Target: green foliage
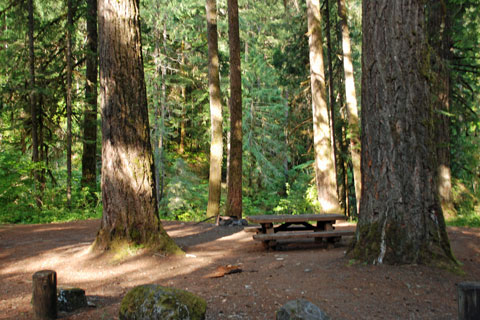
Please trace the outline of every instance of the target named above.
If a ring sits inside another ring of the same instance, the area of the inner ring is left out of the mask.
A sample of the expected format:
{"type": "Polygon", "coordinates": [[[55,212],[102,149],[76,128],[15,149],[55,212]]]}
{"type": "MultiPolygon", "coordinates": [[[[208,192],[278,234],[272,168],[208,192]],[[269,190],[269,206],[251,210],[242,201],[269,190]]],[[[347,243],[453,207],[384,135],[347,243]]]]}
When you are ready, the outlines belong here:
{"type": "Polygon", "coordinates": [[[166,192],[163,199],[160,202],[160,214],[162,218],[170,220],[193,221],[201,219],[204,217],[208,199],[208,181],[202,180],[194,174],[187,163],[181,158],[173,159],[173,160],[167,172],[166,192]]]}
{"type": "MultiPolygon", "coordinates": [[[[72,195],[72,209],[65,208],[66,198],[66,194],[64,185],[48,185],[43,192],[35,188],[35,184],[32,175],[34,169],[41,170],[46,168],[39,166],[35,166],[27,156],[12,148],[6,148],[0,154],[0,206],[2,209],[0,213],[0,224],[5,223],[39,223],[60,222],[93,218],[99,218],[101,215],[101,203],[91,203],[90,199],[91,193],[87,188],[81,189],[74,189],[72,195]],[[38,208],[35,200],[41,196],[42,208],[38,208]]],[[[80,185],[77,178],[76,185],[80,185]]],[[[100,196],[97,192],[97,200],[100,196]]]]}

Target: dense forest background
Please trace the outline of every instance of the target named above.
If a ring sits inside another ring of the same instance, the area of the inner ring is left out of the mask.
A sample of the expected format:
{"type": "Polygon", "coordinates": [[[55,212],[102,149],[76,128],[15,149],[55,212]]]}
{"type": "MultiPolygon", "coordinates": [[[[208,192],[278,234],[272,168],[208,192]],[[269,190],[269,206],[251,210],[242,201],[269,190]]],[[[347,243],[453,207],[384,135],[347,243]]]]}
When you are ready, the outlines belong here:
{"type": "MultiPolygon", "coordinates": [[[[88,1],[28,1],[0,0],[0,160],[0,223],[36,223],[100,217],[102,210],[100,190],[101,146],[100,118],[98,114],[95,158],[97,170],[94,185],[82,181],[82,161],[85,151],[84,118],[89,104],[86,92],[86,62],[92,54],[87,35],[88,1]],[[38,144],[38,156],[34,158],[33,144],[38,144]],[[37,130],[37,141],[32,141],[32,130],[37,130]],[[32,117],[32,96],[37,108],[32,117]],[[71,147],[71,180],[68,160],[71,147]]],[[[245,215],[272,213],[301,214],[315,212],[318,205],[313,170],[313,140],[307,21],[305,3],[297,0],[269,1],[239,0],[243,105],[243,211],[245,215]]],[[[201,220],[205,218],[208,196],[210,129],[207,34],[205,2],[198,0],[179,1],[145,0],[141,4],[143,56],[148,97],[152,143],[155,153],[160,214],[163,219],[201,220]]],[[[446,67],[450,78],[450,110],[440,112],[449,119],[449,145],[452,180],[453,208],[448,213],[451,223],[480,225],[480,10],[474,1],[446,0],[441,2],[449,16],[449,41],[446,67]]],[[[342,34],[337,1],[325,0],[322,4],[323,29],[328,99],[334,134],[338,193],[344,213],[354,219],[357,213],[352,163],[349,149],[351,133],[348,127],[342,51],[342,34]]],[[[217,1],[220,71],[223,111],[224,149],[228,148],[229,116],[229,72],[228,25],[226,0],[217,1]]],[[[357,98],[361,109],[361,1],[349,0],[347,6],[357,98]]],[[[226,178],[228,152],[224,152],[222,176],[226,178]]],[[[221,213],[225,212],[226,191],[222,190],[221,213]]]]}

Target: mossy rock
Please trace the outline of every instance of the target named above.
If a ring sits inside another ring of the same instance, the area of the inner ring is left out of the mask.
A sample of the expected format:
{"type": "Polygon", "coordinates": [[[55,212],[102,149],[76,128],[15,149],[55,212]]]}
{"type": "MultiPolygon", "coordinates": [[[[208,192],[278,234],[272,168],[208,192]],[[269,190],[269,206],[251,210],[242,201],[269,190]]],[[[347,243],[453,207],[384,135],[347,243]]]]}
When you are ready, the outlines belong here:
{"type": "Polygon", "coordinates": [[[201,320],[205,319],[206,309],[206,303],[204,299],[197,296],[192,293],[182,290],[174,288],[163,287],[158,285],[143,285],[134,288],[128,292],[122,300],[119,315],[120,320],[153,320],[157,319],[168,320],[201,320]]]}

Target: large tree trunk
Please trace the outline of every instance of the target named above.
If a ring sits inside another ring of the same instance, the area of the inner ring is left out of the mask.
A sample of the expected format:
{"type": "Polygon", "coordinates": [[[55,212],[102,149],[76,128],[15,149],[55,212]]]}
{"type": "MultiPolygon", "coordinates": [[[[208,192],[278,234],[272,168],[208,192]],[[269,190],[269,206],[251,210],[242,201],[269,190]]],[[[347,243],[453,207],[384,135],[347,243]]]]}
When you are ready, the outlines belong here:
{"type": "Polygon", "coordinates": [[[228,189],[226,209],[227,215],[237,217],[239,220],[242,216],[242,99],[241,76],[240,48],[238,5],[238,0],[228,0],[229,45],[230,51],[230,88],[231,94],[229,103],[230,111],[230,145],[228,189]]]}
{"type": "Polygon", "coordinates": [[[67,151],[67,207],[71,209],[71,199],[72,177],[72,64],[72,37],[73,23],[72,0],[67,0],[67,13],[66,36],[66,102],[67,124],[67,139],[66,143],[67,151]]]}
{"type": "Polygon", "coordinates": [[[209,83],[210,107],[211,129],[210,162],[209,187],[209,196],[207,208],[207,217],[217,216],[219,214],[221,191],[221,173],[223,153],[222,126],[222,110],[219,71],[218,42],[217,23],[217,17],[216,0],[206,0],[207,26],[208,49],[209,55],[209,65],[208,69],[209,83]]]}
{"type": "Polygon", "coordinates": [[[359,219],[352,256],[368,263],[449,263],[455,261],[451,252],[443,215],[436,191],[436,159],[431,94],[428,81],[431,75],[425,29],[424,1],[399,1],[378,0],[363,2],[362,114],[362,194],[359,219]]]}
{"type": "Polygon", "coordinates": [[[445,1],[429,0],[428,7],[428,26],[429,40],[431,45],[434,50],[431,58],[433,70],[435,77],[433,77],[433,107],[435,111],[435,132],[437,152],[437,178],[438,184],[437,188],[443,212],[447,216],[455,215],[455,209],[453,204],[452,189],[452,182],[450,164],[450,119],[448,115],[450,111],[450,73],[448,67],[448,63],[451,53],[451,40],[450,36],[451,30],[451,17],[447,9],[445,1]]]}
{"type": "Polygon", "coordinates": [[[315,168],[315,177],[318,195],[318,200],[320,204],[322,213],[327,213],[338,212],[340,209],[337,195],[336,182],[336,174],[335,170],[333,149],[331,143],[328,109],[326,99],[326,91],[322,39],[320,7],[319,0],[306,0],[307,6],[308,29],[309,39],[312,104],[314,144],[315,168]]]}
{"type": "Polygon", "coordinates": [[[110,248],[114,241],[125,241],[168,252],[180,250],[164,231],[159,219],[155,189],[153,155],[151,146],[141,44],[138,0],[100,0],[98,5],[100,74],[102,123],[102,190],[103,212],[101,226],[96,239],[96,246],[103,249],[110,248]]]}
{"type": "Polygon", "coordinates": [[[88,187],[92,195],[96,188],[96,150],[97,146],[96,142],[97,138],[97,85],[98,69],[97,46],[97,0],[87,0],[87,42],[86,65],[86,80],[85,91],[86,103],[84,111],[83,134],[82,172],[81,183],[83,187],[88,187]]]}
{"type": "Polygon", "coordinates": [[[356,201],[357,207],[357,214],[359,211],[361,196],[361,159],[359,123],[355,84],[351,51],[350,35],[347,20],[347,13],[345,4],[345,0],[338,0],[338,11],[340,20],[342,35],[343,62],[345,78],[345,91],[347,107],[347,114],[350,143],[350,151],[352,159],[356,201]]]}

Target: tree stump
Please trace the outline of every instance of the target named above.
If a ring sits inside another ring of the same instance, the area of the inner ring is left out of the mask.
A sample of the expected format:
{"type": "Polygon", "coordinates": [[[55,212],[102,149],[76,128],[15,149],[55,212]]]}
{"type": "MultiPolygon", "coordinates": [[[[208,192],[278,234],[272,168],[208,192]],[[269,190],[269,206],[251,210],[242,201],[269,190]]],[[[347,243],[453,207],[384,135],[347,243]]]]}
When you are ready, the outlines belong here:
{"type": "Polygon", "coordinates": [[[480,319],[480,282],[463,282],[458,284],[458,320],[473,320],[480,319]]]}
{"type": "Polygon", "coordinates": [[[34,319],[41,320],[46,320],[55,319],[57,316],[57,292],[56,294],[57,279],[56,272],[51,270],[44,270],[36,272],[33,276],[33,294],[32,299],[34,319]]]}

